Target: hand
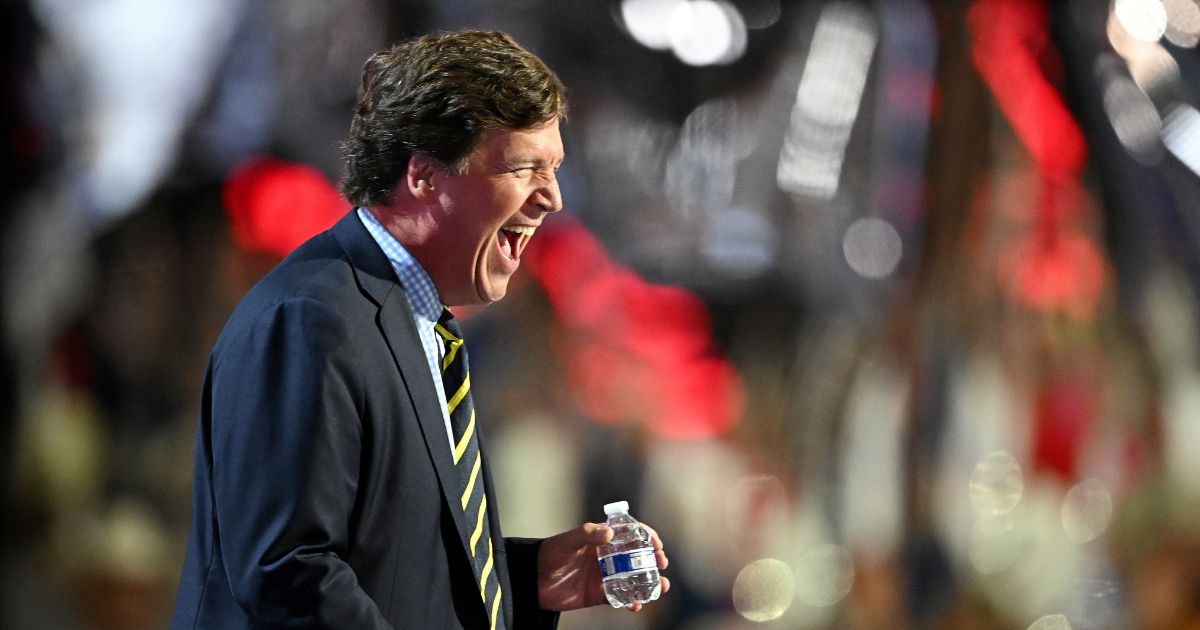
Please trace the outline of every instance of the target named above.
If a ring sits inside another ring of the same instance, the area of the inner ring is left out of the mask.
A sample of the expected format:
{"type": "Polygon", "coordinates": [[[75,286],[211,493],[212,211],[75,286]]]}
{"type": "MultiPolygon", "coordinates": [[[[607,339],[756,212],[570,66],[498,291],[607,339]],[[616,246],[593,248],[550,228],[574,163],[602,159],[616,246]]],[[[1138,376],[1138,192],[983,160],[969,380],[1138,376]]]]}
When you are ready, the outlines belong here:
{"type": "MultiPolygon", "coordinates": [[[[611,540],[614,532],[603,524],[585,523],[581,527],[567,531],[544,540],[540,546],[538,557],[538,585],[539,605],[546,610],[563,611],[593,606],[607,602],[603,592],[602,579],[596,551],[596,547],[611,540]]],[[[651,527],[641,524],[649,533],[656,552],[656,558],[659,570],[665,569],[668,564],[661,539],[651,527]]],[[[662,593],[669,591],[670,583],[666,577],[662,577],[662,593]]],[[[642,608],[642,604],[635,604],[628,609],[635,612],[642,608]]]]}

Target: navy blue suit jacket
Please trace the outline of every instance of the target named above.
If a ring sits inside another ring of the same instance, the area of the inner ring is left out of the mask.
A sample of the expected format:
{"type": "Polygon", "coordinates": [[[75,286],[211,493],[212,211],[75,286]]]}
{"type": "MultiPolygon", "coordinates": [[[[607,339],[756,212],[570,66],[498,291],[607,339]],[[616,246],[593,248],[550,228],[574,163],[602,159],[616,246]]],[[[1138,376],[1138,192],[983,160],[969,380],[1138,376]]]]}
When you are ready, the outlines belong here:
{"type": "MultiPolygon", "coordinates": [[[[237,306],[215,345],[205,377],[196,450],[193,524],[172,627],[177,629],[304,628],[488,628],[488,618],[467,552],[467,535],[453,476],[451,454],[439,402],[405,294],[388,260],[353,211],[333,227],[302,245],[254,287],[237,306]]],[[[501,538],[497,503],[492,495],[488,501],[499,578],[505,595],[503,609],[509,629],[554,627],[558,615],[538,610],[536,587],[537,540],[501,538]]],[[[495,488],[485,463],[483,474],[488,488],[495,488]]]]}

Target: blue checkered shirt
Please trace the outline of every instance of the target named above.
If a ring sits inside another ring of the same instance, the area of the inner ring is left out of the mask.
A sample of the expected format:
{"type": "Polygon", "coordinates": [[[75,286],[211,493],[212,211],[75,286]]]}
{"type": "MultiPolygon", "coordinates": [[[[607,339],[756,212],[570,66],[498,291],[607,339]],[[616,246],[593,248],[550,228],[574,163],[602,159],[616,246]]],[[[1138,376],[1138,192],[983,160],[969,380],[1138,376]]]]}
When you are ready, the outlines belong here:
{"type": "Polygon", "coordinates": [[[433,382],[441,402],[441,409],[446,429],[449,448],[453,451],[455,444],[441,376],[440,363],[445,348],[434,328],[444,308],[435,285],[417,260],[388,232],[370,212],[360,207],[357,211],[360,220],[391,262],[410,304],[414,322],[419,333],[433,382]]]}

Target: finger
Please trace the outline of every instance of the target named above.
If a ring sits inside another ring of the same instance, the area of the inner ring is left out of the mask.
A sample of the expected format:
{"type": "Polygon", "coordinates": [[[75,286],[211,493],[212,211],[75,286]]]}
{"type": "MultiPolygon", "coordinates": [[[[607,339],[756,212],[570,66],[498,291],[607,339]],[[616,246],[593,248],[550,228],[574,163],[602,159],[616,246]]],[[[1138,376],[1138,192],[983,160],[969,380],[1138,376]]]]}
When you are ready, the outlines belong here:
{"type": "Polygon", "coordinates": [[[606,543],[613,537],[613,531],[604,524],[590,523],[585,523],[579,527],[561,533],[547,540],[553,540],[555,547],[565,549],[574,549],[606,543]]]}
{"type": "Polygon", "coordinates": [[[641,610],[643,606],[641,603],[635,602],[625,609],[631,612],[637,612],[641,610]]]}
{"type": "MultiPolygon", "coordinates": [[[[553,554],[563,554],[574,555],[612,540],[613,535],[612,529],[602,524],[592,523],[585,523],[580,526],[555,535],[543,541],[541,550],[553,554]]],[[[544,554],[539,553],[539,558],[544,554]]]]}
{"type": "Polygon", "coordinates": [[[662,541],[655,529],[642,522],[642,526],[650,535],[652,544],[656,550],[662,550],[664,546],[662,541]]]}
{"type": "Polygon", "coordinates": [[[643,524],[643,526],[650,535],[652,545],[656,551],[656,561],[659,569],[664,569],[669,565],[669,560],[665,553],[664,546],[661,538],[653,528],[647,525],[643,524]]]}
{"type": "Polygon", "coordinates": [[[579,530],[586,544],[597,545],[603,544],[612,540],[614,533],[612,529],[603,523],[595,523],[587,522],[582,525],[579,530]]]}
{"type": "Polygon", "coordinates": [[[660,578],[661,580],[661,593],[664,594],[669,591],[670,587],[670,580],[665,576],[660,578]]]}

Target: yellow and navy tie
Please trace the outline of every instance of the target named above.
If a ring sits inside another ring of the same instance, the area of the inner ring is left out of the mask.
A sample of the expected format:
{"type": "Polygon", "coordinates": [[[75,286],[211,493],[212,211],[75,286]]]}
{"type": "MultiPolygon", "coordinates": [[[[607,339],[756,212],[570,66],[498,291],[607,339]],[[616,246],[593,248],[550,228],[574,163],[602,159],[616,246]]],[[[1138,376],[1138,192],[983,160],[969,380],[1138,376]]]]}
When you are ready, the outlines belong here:
{"type": "Polygon", "coordinates": [[[502,593],[497,573],[494,569],[492,540],[487,512],[487,496],[485,491],[475,412],[472,400],[466,350],[460,327],[449,310],[444,308],[435,330],[443,340],[445,352],[441,362],[442,377],[455,444],[453,454],[462,510],[470,533],[469,546],[480,592],[489,615],[492,629],[504,628],[501,607],[502,593]]]}

